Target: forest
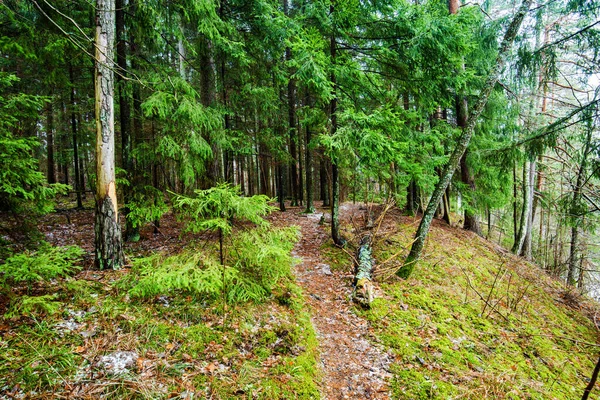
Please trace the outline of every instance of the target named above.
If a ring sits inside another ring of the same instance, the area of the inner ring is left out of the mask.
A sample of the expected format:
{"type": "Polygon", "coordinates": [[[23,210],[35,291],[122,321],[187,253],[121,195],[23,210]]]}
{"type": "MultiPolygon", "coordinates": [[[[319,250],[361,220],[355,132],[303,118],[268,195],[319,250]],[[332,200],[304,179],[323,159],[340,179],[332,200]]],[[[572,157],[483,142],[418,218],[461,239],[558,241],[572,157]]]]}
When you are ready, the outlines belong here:
{"type": "Polygon", "coordinates": [[[0,398],[258,398],[396,399],[441,398],[572,399],[597,394],[600,293],[600,4],[593,0],[443,0],[0,0],[0,398]]]}

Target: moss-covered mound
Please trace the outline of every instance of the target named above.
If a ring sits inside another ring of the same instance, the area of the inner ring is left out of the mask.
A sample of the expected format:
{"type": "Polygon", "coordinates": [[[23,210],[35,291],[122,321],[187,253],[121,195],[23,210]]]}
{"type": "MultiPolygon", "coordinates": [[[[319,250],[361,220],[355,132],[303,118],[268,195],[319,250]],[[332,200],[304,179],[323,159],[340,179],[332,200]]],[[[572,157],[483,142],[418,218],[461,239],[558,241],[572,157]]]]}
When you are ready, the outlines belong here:
{"type": "MultiPolygon", "coordinates": [[[[360,311],[371,321],[376,337],[395,353],[392,387],[395,399],[484,399],[569,399],[580,398],[592,372],[598,353],[598,331],[589,317],[594,305],[569,291],[558,281],[546,275],[544,271],[511,255],[487,241],[461,229],[438,225],[431,231],[425,256],[408,280],[390,279],[380,285],[384,295],[375,301],[369,311],[360,311]]],[[[415,228],[413,219],[405,219],[398,223],[393,235],[380,241],[375,253],[380,265],[380,271],[391,270],[400,250],[409,246],[415,228]]]]}

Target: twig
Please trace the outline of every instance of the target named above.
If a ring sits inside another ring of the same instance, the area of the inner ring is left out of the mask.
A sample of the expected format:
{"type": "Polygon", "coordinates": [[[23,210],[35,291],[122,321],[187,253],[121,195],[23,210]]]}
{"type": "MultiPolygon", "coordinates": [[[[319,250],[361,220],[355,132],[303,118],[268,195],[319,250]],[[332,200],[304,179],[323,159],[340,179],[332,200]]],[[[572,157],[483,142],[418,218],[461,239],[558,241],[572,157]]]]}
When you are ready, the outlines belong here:
{"type": "MultiPolygon", "coordinates": [[[[481,300],[487,303],[486,299],[482,296],[480,292],[473,286],[468,275],[465,270],[461,267],[459,265],[459,267],[465,276],[468,284],[471,289],[479,296],[481,300]]],[[[509,323],[511,322],[507,317],[500,312],[494,308],[490,308],[494,311],[509,323]]]]}

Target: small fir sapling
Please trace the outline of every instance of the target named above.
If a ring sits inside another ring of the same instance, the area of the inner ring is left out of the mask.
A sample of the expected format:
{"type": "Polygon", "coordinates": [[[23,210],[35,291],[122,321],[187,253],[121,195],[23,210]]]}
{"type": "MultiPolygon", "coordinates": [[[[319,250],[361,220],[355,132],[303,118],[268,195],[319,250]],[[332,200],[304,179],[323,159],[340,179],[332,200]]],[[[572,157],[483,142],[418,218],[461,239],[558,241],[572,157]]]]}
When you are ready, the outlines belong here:
{"type": "Polygon", "coordinates": [[[186,221],[186,231],[197,232],[210,230],[219,232],[219,257],[222,265],[224,261],[223,239],[231,234],[235,220],[246,220],[260,227],[269,225],[262,217],[277,209],[268,204],[272,199],[264,195],[257,195],[250,197],[242,197],[240,188],[227,183],[222,183],[209,189],[195,191],[196,197],[189,197],[181,195],[175,195],[174,203],[175,209],[179,211],[181,218],[186,221]]]}

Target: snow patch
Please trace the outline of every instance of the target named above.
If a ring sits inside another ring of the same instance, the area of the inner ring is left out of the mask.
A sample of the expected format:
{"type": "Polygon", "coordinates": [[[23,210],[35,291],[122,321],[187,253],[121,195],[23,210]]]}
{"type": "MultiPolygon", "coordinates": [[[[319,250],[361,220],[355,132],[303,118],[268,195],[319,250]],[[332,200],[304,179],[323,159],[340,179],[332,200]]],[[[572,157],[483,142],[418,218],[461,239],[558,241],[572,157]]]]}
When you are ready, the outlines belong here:
{"type": "Polygon", "coordinates": [[[136,362],[139,357],[138,354],[132,351],[118,351],[108,355],[102,356],[99,362],[98,361],[98,366],[104,369],[109,373],[115,375],[121,375],[129,372],[128,368],[135,366],[136,362]]]}

